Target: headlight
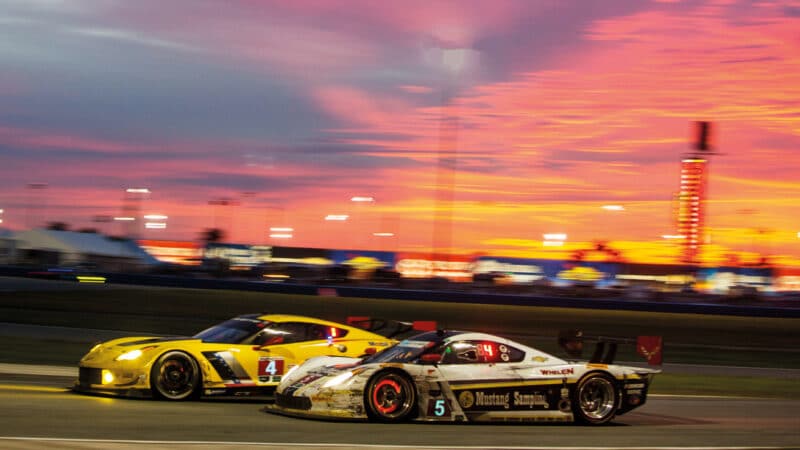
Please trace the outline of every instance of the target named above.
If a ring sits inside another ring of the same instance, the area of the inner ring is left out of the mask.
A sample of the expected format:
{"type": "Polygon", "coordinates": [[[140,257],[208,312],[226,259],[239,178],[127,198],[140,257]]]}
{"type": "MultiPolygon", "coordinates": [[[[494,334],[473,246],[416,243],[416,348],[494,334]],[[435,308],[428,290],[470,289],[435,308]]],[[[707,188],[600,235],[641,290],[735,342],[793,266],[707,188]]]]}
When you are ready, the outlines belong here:
{"type": "Polygon", "coordinates": [[[323,388],[327,388],[339,385],[343,383],[349,379],[354,375],[353,371],[347,371],[332,378],[323,384],[323,388]]]}
{"type": "Polygon", "coordinates": [[[134,360],[140,357],[146,351],[157,347],[155,346],[150,346],[139,349],[135,349],[122,354],[115,358],[115,361],[127,361],[134,360]]]}
{"type": "Polygon", "coordinates": [[[114,359],[117,361],[119,361],[134,360],[140,357],[143,353],[141,349],[136,349],[131,351],[130,351],[123,354],[114,359]]]}

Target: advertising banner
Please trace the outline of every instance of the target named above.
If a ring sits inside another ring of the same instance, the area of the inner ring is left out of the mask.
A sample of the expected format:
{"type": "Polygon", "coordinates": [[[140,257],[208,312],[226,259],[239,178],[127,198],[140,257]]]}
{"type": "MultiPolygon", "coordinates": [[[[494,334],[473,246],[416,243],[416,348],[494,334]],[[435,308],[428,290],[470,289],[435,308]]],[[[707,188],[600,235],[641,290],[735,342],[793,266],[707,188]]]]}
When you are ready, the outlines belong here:
{"type": "Polygon", "coordinates": [[[470,255],[456,255],[436,254],[417,252],[400,252],[396,256],[395,270],[400,273],[402,277],[411,278],[432,278],[437,277],[446,278],[451,281],[462,282],[468,282],[472,280],[472,271],[474,266],[475,258],[470,255]]]}
{"type": "Polygon", "coordinates": [[[200,265],[202,257],[202,249],[199,244],[189,241],[153,240],[138,240],[138,245],[153,257],[162,262],[183,265],[200,265]]]}
{"type": "Polygon", "coordinates": [[[203,257],[207,260],[217,259],[228,260],[231,270],[242,270],[251,268],[259,264],[269,262],[271,257],[271,248],[266,246],[252,246],[244,244],[218,243],[209,243],[203,250],[203,257]]]}
{"type": "Polygon", "coordinates": [[[800,267],[794,268],[790,268],[781,268],[776,270],[774,281],[774,288],[778,291],[793,291],[797,292],[800,291],[800,267]]]}
{"type": "Polygon", "coordinates": [[[346,265],[352,267],[351,278],[358,279],[366,279],[370,278],[377,268],[394,268],[395,256],[394,252],[354,250],[332,250],[330,255],[335,265],[346,265]]]}
{"type": "Polygon", "coordinates": [[[316,248],[292,247],[284,247],[272,246],[271,262],[278,263],[293,264],[316,265],[328,265],[333,264],[333,259],[331,255],[331,250],[316,248]]]}
{"type": "Polygon", "coordinates": [[[530,259],[482,256],[475,263],[475,273],[484,273],[499,272],[511,276],[515,283],[533,282],[545,279],[554,284],[561,285],[586,284],[600,285],[613,282],[619,270],[619,263],[614,263],[583,261],[579,262],[562,260],[530,259]]]}
{"type": "Polygon", "coordinates": [[[710,292],[721,294],[728,293],[733,287],[752,287],[758,290],[764,290],[771,287],[774,273],[774,269],[770,267],[715,267],[713,268],[699,268],[697,272],[698,281],[710,292]]]}

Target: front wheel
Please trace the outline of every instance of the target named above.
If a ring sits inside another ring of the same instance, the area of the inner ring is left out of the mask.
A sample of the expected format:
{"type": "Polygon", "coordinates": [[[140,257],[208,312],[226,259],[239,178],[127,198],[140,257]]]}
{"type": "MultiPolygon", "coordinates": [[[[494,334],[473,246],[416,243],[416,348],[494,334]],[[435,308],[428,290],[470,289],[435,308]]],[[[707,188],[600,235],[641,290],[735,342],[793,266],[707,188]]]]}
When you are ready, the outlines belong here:
{"type": "Polygon", "coordinates": [[[601,373],[593,373],[588,375],[579,381],[575,389],[573,397],[573,411],[575,415],[576,421],[586,424],[595,425],[603,424],[609,422],[615,416],[618,402],[618,392],[613,379],[608,375],[601,373]]]}
{"type": "Polygon", "coordinates": [[[155,363],[151,371],[151,388],[156,396],[169,400],[184,400],[194,396],[199,393],[200,380],[201,378],[199,368],[195,360],[187,354],[179,351],[172,351],[164,354],[155,363]]]}
{"type": "Polygon", "coordinates": [[[368,383],[368,387],[365,393],[367,406],[367,411],[370,418],[384,422],[398,422],[409,419],[416,407],[416,390],[411,380],[406,375],[396,372],[385,372],[377,375],[368,383]]]}

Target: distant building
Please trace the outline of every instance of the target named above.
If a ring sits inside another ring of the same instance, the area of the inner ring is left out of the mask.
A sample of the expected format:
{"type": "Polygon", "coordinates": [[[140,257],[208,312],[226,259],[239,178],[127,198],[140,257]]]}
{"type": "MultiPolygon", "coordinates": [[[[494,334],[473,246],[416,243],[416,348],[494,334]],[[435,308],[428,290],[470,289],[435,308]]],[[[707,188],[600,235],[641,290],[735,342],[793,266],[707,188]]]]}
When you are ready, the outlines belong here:
{"type": "Polygon", "coordinates": [[[33,229],[14,233],[13,238],[15,242],[15,255],[13,263],[25,265],[50,265],[73,266],[80,264],[91,264],[99,270],[120,271],[140,270],[158,262],[143,250],[133,241],[111,239],[104,235],[95,233],[85,233],[40,229],[33,229]]]}
{"type": "Polygon", "coordinates": [[[16,242],[13,237],[13,233],[9,230],[0,229],[0,264],[5,265],[9,265],[13,263],[16,255],[16,242]]]}

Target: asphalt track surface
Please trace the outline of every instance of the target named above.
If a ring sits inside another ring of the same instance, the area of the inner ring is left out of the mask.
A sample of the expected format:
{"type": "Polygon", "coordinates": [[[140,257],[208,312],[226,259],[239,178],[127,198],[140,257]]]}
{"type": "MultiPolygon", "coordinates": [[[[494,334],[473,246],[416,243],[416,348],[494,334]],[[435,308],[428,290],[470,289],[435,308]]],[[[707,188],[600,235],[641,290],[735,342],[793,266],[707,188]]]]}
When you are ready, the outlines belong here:
{"type": "Polygon", "coordinates": [[[800,448],[800,401],[727,397],[688,397],[654,396],[642,408],[618,418],[609,426],[587,427],[568,424],[388,424],[333,422],[291,418],[264,412],[266,398],[220,399],[180,402],[116,398],[76,394],[69,390],[73,378],[66,376],[0,374],[0,449],[55,448],[252,448],[454,448],[652,448],[800,448]]]}
{"type": "MultiPolygon", "coordinates": [[[[297,419],[265,413],[263,409],[268,399],[217,399],[178,403],[81,395],[69,391],[76,372],[74,367],[0,365],[0,449],[101,449],[112,448],[227,449],[240,448],[299,449],[478,449],[576,449],[759,448],[800,448],[800,401],[727,397],[686,397],[652,396],[642,408],[618,418],[609,426],[585,427],[566,424],[397,424],[345,423],[297,419]]],[[[88,333],[104,340],[107,330],[75,330],[56,327],[34,327],[0,323],[0,328],[11,335],[55,335],[68,340],[71,332],[77,332],[76,340],[85,339],[88,333]]],[[[797,378],[797,370],[738,368],[748,375],[759,375],[750,371],[768,370],[771,376],[797,378]]],[[[732,369],[700,366],[672,367],[673,372],[698,373],[732,369]]],[[[0,288],[19,289],[4,283],[0,288]]]]}

